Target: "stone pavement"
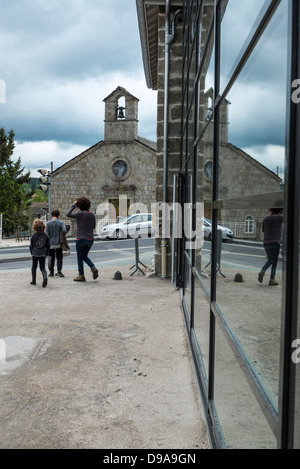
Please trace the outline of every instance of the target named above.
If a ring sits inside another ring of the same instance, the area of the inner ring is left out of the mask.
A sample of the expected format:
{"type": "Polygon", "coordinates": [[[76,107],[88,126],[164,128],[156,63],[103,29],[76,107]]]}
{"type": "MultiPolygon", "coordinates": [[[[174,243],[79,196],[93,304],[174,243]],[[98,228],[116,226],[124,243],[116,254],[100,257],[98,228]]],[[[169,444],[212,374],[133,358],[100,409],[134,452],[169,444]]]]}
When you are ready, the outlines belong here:
{"type": "Polygon", "coordinates": [[[0,287],[1,291],[0,314],[1,327],[0,332],[0,448],[17,449],[193,449],[210,449],[203,416],[201,400],[191,357],[181,306],[180,294],[168,280],[137,272],[131,277],[129,269],[135,259],[130,259],[119,265],[106,264],[99,267],[99,277],[95,281],[87,271],[87,283],[76,283],[72,280],[77,273],[76,265],[64,270],[65,278],[49,278],[47,287],[43,289],[41,275],[38,271],[36,286],[30,285],[30,272],[25,270],[11,270],[13,264],[8,264],[8,269],[0,272],[0,287]],[[122,280],[114,280],[114,273],[121,270],[122,280]]]}

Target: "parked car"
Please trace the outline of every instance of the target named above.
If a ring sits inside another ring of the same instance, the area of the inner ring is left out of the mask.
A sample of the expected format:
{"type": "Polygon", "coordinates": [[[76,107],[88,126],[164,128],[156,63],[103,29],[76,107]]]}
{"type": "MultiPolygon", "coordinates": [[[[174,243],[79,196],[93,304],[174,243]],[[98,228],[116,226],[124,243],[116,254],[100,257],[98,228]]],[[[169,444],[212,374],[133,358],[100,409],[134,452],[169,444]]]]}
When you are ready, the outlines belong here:
{"type": "MultiPolygon", "coordinates": [[[[211,240],[212,236],[212,223],[209,219],[203,218],[204,238],[207,239],[211,240]]],[[[222,241],[232,240],[234,236],[233,232],[227,227],[217,225],[217,228],[221,230],[222,232],[222,241]]]]}
{"type": "Polygon", "coordinates": [[[152,217],[152,213],[140,213],[138,214],[130,215],[121,219],[116,223],[107,225],[102,228],[100,235],[101,239],[120,239],[130,237],[134,238],[139,237],[154,235],[154,230],[152,217]]]}

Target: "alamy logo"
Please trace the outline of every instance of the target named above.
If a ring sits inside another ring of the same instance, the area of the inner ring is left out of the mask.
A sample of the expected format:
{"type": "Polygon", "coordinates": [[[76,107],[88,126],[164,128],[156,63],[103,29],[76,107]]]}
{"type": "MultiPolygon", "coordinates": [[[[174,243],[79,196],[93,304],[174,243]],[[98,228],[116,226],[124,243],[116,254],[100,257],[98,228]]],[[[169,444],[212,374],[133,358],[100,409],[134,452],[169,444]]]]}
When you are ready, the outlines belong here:
{"type": "Polygon", "coordinates": [[[300,103],[300,79],[295,79],[292,83],[292,88],[297,88],[292,94],[292,99],[293,103],[297,104],[300,103]]]}
{"type": "Polygon", "coordinates": [[[292,348],[296,348],[296,350],[294,350],[291,357],[293,362],[293,363],[297,364],[300,363],[300,339],[295,339],[292,343],[292,348]]]}
{"type": "Polygon", "coordinates": [[[4,80],[0,79],[0,103],[6,103],[6,85],[4,80]]]}
{"type": "Polygon", "coordinates": [[[4,340],[0,339],[0,363],[5,363],[6,361],[6,344],[4,340]]]}

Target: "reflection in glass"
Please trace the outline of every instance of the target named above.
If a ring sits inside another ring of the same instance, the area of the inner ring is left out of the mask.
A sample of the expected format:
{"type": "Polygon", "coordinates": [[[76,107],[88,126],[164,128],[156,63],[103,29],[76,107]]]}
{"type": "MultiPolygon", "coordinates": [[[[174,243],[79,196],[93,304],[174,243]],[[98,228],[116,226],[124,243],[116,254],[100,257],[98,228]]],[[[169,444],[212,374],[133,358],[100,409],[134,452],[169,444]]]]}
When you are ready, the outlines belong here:
{"type": "Polygon", "coordinates": [[[248,382],[240,366],[226,340],[218,324],[216,326],[216,345],[215,368],[215,402],[224,438],[228,448],[237,449],[276,449],[277,445],[276,439],[257,400],[253,394],[248,382]]]}
{"type": "Polygon", "coordinates": [[[220,79],[221,87],[221,91],[223,91],[238,59],[244,51],[253,31],[253,28],[258,18],[261,18],[264,13],[271,2],[270,0],[229,0],[222,0],[221,10],[223,15],[221,26],[221,75],[220,79]]]}
{"type": "Polygon", "coordinates": [[[234,239],[240,243],[222,243],[221,264],[224,276],[217,274],[217,302],[230,326],[277,405],[279,378],[282,267],[282,256],[279,257],[276,277],[279,282],[279,286],[268,286],[269,275],[265,275],[265,280],[262,284],[258,282],[258,274],[266,260],[263,245],[261,228],[263,219],[269,212],[269,207],[264,206],[264,193],[279,192],[281,180],[278,168],[284,168],[286,77],[282,64],[287,61],[287,21],[285,5],[282,4],[276,12],[248,62],[222,105],[220,120],[224,125],[220,130],[220,158],[219,199],[230,202],[230,207],[220,209],[219,223],[234,230],[234,239]],[[245,197],[258,194],[261,196],[260,203],[254,206],[245,197]],[[239,305],[247,305],[247,314],[241,315],[239,305]],[[225,126],[226,121],[230,123],[228,127],[229,142],[225,140],[226,136],[225,126]],[[243,208],[233,204],[236,198],[243,201],[243,208]],[[260,144],[261,154],[253,156],[252,149],[257,149],[260,144]],[[270,53],[274,46],[278,47],[276,55],[270,53]],[[245,245],[245,239],[251,240],[251,247],[245,245]],[[265,158],[269,148],[275,150],[269,153],[270,158],[265,158]],[[237,273],[243,278],[241,282],[236,281],[237,273]],[[282,151],[276,152],[276,148],[282,151]]]}
{"type": "Polygon", "coordinates": [[[191,156],[188,162],[188,171],[186,177],[186,194],[185,199],[186,201],[184,209],[184,219],[185,253],[184,261],[185,263],[185,284],[184,295],[187,307],[188,306],[189,314],[191,310],[191,280],[192,272],[191,274],[192,258],[192,251],[187,244],[191,241],[190,237],[192,233],[192,213],[191,206],[192,208],[193,186],[193,179],[192,175],[193,171],[193,159],[191,156]]]}
{"type": "MultiPolygon", "coordinates": [[[[205,132],[204,137],[198,145],[198,159],[197,182],[197,202],[204,203],[204,217],[210,221],[212,218],[211,204],[212,198],[212,179],[205,169],[209,164],[209,171],[212,171],[212,160],[213,156],[212,139],[212,132],[213,122],[210,122],[205,132]]],[[[205,222],[203,219],[203,231],[204,243],[201,249],[196,251],[196,257],[195,266],[208,291],[210,288],[210,269],[211,247],[211,231],[206,230],[205,222]]]]}
{"type": "MultiPolygon", "coordinates": [[[[287,13],[285,3],[281,2],[265,32],[258,43],[254,52],[245,66],[227,97],[228,102],[227,113],[224,117],[223,123],[228,122],[228,141],[263,165],[269,170],[283,178],[285,147],[286,96],[287,82],[287,46],[288,42],[287,27],[287,13]]],[[[262,183],[256,183],[258,193],[268,192],[266,186],[267,180],[262,183]]]]}
{"type": "Polygon", "coordinates": [[[191,264],[191,260],[188,254],[186,253],[185,252],[184,261],[184,276],[185,274],[184,281],[184,298],[187,311],[189,317],[190,317],[191,311],[191,285],[192,281],[191,264]]]}
{"type": "Polygon", "coordinates": [[[198,278],[196,278],[195,283],[195,292],[194,315],[194,327],[196,339],[201,351],[201,355],[203,363],[205,368],[206,374],[208,374],[209,364],[209,335],[210,313],[209,301],[208,296],[204,294],[203,288],[200,283],[198,278]]]}

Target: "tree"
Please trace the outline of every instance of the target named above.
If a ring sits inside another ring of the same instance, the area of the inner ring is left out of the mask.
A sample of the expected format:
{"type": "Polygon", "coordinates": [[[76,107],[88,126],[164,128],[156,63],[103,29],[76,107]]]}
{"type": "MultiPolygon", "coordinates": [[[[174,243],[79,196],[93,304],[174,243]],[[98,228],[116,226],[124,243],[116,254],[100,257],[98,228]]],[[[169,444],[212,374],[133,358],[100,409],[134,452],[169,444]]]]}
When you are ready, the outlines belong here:
{"type": "Polygon", "coordinates": [[[35,189],[34,193],[32,197],[31,202],[48,202],[48,192],[44,192],[40,189],[35,189]]]}
{"type": "Polygon", "coordinates": [[[19,157],[17,161],[13,161],[12,157],[15,146],[14,140],[15,134],[13,130],[10,130],[7,136],[4,128],[0,128],[0,211],[3,215],[3,232],[5,233],[14,232],[17,227],[26,227],[26,223],[28,223],[28,218],[25,213],[32,195],[31,193],[27,193],[22,187],[23,184],[29,183],[30,179],[30,172],[24,172],[24,169],[21,165],[21,158],[19,157]]]}

